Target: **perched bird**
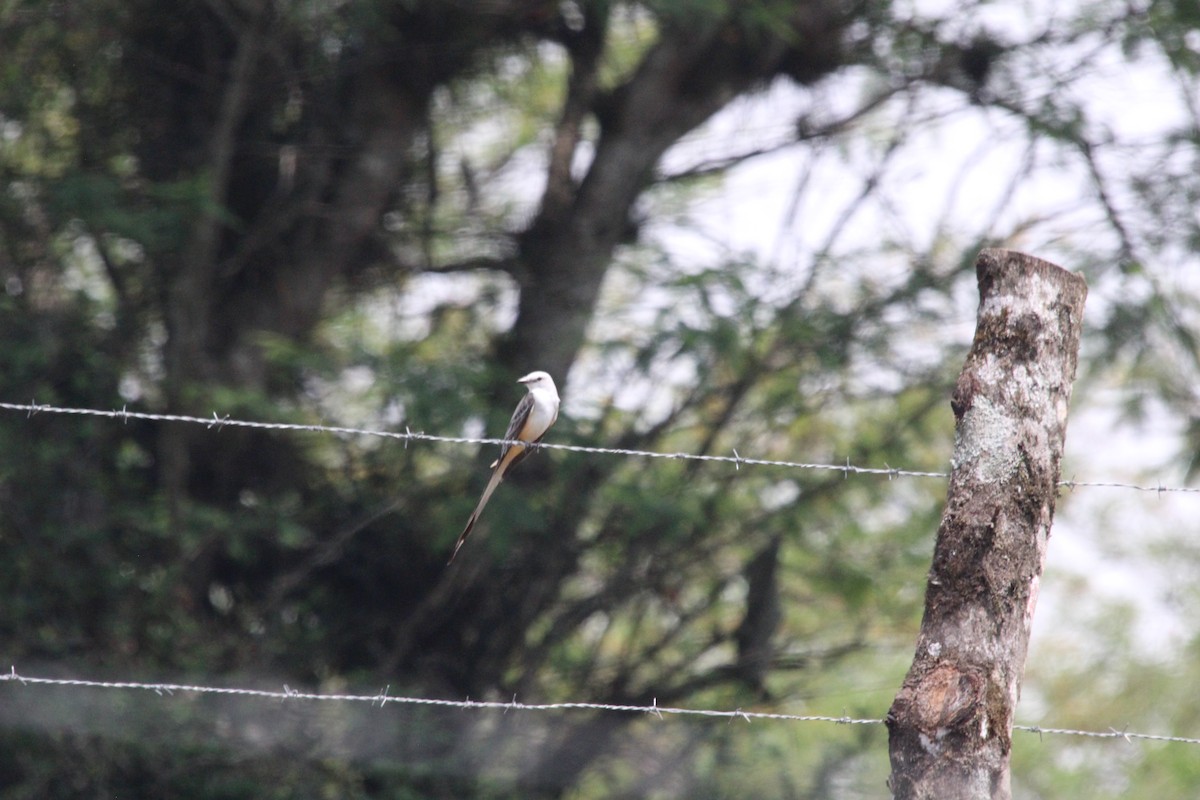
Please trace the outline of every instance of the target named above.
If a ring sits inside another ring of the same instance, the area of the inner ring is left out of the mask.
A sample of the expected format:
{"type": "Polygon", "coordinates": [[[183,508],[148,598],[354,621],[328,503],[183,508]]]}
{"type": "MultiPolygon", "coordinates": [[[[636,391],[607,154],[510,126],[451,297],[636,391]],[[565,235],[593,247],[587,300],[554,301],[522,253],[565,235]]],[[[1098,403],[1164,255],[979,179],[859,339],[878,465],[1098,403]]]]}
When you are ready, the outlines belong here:
{"type": "Polygon", "coordinates": [[[448,564],[452,562],[476,523],[482,511],[496,488],[510,470],[528,454],[530,448],[525,444],[511,444],[518,441],[532,445],[539,442],[557,418],[560,401],[554,381],[549,374],[543,371],[533,371],[517,381],[528,386],[528,393],[523,397],[513,414],[504,437],[507,443],[503,445],[499,458],[491,464],[492,475],[476,507],[456,543],[448,564]]]}

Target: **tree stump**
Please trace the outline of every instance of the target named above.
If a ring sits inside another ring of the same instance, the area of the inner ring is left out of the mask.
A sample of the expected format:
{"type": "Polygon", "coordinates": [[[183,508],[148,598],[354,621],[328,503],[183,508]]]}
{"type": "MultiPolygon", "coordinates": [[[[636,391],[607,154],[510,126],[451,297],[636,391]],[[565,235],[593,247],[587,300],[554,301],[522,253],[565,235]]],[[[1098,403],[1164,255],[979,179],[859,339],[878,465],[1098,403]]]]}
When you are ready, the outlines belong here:
{"type": "Polygon", "coordinates": [[[1071,390],[1076,371],[1086,287],[1083,278],[1036,258],[1012,251],[983,250],[976,263],[980,300],[975,338],[950,402],[956,419],[956,438],[946,506],[939,526],[915,658],[887,717],[892,772],[889,785],[896,799],[941,798],[1004,800],[1011,797],[1009,766],[1012,727],[1057,494],[1071,390]]]}

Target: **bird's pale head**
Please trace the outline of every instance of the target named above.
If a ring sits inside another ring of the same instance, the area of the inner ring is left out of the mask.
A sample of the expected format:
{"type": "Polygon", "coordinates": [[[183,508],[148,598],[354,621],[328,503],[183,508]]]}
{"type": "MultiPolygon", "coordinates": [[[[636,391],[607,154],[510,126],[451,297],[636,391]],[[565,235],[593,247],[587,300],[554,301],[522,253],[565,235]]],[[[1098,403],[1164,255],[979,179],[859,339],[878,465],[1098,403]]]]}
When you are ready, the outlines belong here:
{"type": "Polygon", "coordinates": [[[556,386],[554,386],[554,379],[550,377],[550,373],[541,371],[541,369],[535,369],[535,371],[530,373],[523,378],[518,379],[516,383],[528,386],[530,390],[537,389],[544,387],[558,391],[556,386]]]}
{"type": "Polygon", "coordinates": [[[554,381],[548,373],[540,371],[534,371],[520,378],[518,382],[526,385],[531,389],[541,387],[555,387],[554,381]]]}

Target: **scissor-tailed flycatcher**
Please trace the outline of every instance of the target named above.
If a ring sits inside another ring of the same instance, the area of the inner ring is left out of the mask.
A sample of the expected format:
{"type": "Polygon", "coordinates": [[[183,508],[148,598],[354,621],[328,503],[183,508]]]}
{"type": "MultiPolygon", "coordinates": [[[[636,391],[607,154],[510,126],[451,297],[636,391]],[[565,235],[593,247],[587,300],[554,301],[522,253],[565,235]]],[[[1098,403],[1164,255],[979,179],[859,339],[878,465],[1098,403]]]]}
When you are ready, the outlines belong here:
{"type": "MultiPolygon", "coordinates": [[[[518,380],[528,387],[528,392],[522,399],[514,412],[504,437],[506,441],[533,444],[539,442],[557,418],[560,401],[555,385],[550,375],[543,371],[534,371],[518,380]]],[[[448,563],[452,561],[470,533],[493,492],[510,470],[528,454],[529,448],[523,444],[504,444],[498,459],[492,463],[492,475],[476,507],[459,537],[448,563]]]]}

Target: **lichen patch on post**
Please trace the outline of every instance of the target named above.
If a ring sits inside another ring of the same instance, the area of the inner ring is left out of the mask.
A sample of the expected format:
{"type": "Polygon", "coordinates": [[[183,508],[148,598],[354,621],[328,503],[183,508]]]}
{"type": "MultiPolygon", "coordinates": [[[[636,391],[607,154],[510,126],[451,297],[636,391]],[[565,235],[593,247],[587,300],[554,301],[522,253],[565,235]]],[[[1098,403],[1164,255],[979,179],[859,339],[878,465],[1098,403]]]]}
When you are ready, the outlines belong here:
{"type": "Polygon", "coordinates": [[[985,396],[976,396],[972,405],[964,414],[956,431],[954,462],[957,467],[971,466],[976,480],[986,483],[998,483],[1007,480],[1021,464],[1021,454],[1018,445],[1018,422],[985,396]]]}

